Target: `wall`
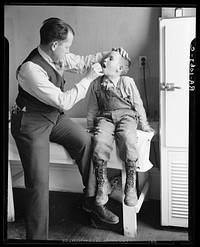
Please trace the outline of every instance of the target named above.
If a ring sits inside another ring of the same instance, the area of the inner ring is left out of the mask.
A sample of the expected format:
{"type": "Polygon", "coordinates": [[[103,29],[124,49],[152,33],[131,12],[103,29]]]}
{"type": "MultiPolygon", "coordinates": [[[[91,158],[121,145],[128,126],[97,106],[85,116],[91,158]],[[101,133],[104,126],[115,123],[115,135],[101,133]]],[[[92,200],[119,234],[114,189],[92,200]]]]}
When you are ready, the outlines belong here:
{"type": "MultiPolygon", "coordinates": [[[[159,18],[161,15],[161,8],[153,7],[90,7],[56,6],[9,6],[5,6],[5,36],[9,41],[10,47],[9,58],[9,107],[13,106],[17,93],[17,81],[15,77],[15,73],[16,69],[27,56],[31,50],[39,45],[39,30],[44,20],[50,17],[58,17],[64,20],[72,26],[76,34],[71,50],[74,54],[84,55],[93,54],[100,51],[105,51],[109,50],[113,47],[122,47],[127,50],[132,61],[132,65],[128,75],[133,77],[144,100],[143,72],[138,65],[139,56],[143,55],[147,56],[147,67],[145,71],[147,87],[148,98],[152,115],[155,111],[159,112],[158,108],[159,88],[159,18]]],[[[73,177],[73,181],[80,181],[80,183],[76,182],[75,184],[67,183],[68,190],[72,189],[78,192],[82,190],[80,175],[77,170],[68,167],[64,168],[56,165],[50,169],[50,189],[55,190],[63,190],[66,186],[65,182],[73,177]],[[56,185],[55,181],[60,181],[56,185]]],[[[85,98],[75,105],[68,113],[70,117],[86,117],[86,109],[89,92],[85,98]]],[[[81,75],[66,73],[67,86],[66,89],[70,88],[81,79],[85,75],[81,75]]],[[[155,181],[153,174],[149,175],[153,177],[150,193],[150,198],[159,199],[157,195],[155,188],[158,188],[159,182],[155,184],[159,177],[155,181]]],[[[21,170],[21,165],[11,166],[13,175],[21,170]]],[[[18,187],[23,186],[23,177],[12,185],[18,187]]]]}
{"type": "MultiPolygon", "coordinates": [[[[142,55],[147,56],[148,64],[146,71],[146,79],[148,96],[152,115],[156,110],[158,113],[158,101],[159,55],[159,48],[158,21],[161,14],[161,8],[157,7],[97,7],[65,6],[17,6],[7,5],[5,8],[5,35],[9,41],[10,47],[9,80],[9,107],[13,106],[17,92],[17,82],[15,78],[15,72],[18,65],[24,60],[31,50],[39,44],[39,30],[44,20],[50,17],[58,17],[64,20],[74,28],[76,34],[74,42],[71,48],[72,53],[83,55],[93,54],[99,51],[105,51],[109,50],[113,47],[122,47],[127,50],[132,61],[132,65],[128,75],[134,78],[143,99],[144,99],[143,74],[138,65],[138,57],[142,55]]],[[[86,107],[89,93],[86,98],[82,100],[68,112],[70,117],[86,117],[86,107]]],[[[70,74],[68,73],[65,79],[68,81],[66,89],[70,88],[85,75],[70,74]]]]}

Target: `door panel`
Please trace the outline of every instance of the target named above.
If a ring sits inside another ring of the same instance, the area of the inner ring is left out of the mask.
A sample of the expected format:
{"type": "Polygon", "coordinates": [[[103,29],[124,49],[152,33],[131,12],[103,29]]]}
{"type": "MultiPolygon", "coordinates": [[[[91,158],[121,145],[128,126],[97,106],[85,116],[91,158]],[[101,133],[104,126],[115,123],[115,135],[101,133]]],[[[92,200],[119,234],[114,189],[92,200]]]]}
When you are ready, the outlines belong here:
{"type": "Polygon", "coordinates": [[[184,227],[188,227],[188,157],[189,123],[189,88],[190,50],[191,41],[196,37],[196,17],[184,17],[182,18],[176,18],[160,19],[160,140],[161,184],[161,224],[175,226],[184,227]]]}
{"type": "Polygon", "coordinates": [[[168,20],[165,30],[165,84],[172,83],[177,87],[180,87],[180,89],[176,89],[172,91],[165,90],[166,98],[166,106],[165,110],[166,118],[166,128],[165,132],[166,136],[166,146],[171,147],[188,147],[189,111],[189,69],[189,64],[190,46],[191,42],[195,36],[195,32],[191,27],[191,18],[178,18],[168,20]]]}

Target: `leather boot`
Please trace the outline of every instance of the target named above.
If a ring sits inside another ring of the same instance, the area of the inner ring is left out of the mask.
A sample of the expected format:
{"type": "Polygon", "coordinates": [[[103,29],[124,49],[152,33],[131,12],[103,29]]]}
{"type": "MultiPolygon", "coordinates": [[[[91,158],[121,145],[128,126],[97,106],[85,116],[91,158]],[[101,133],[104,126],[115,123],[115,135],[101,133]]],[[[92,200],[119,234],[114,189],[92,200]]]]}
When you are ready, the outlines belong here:
{"type": "Polygon", "coordinates": [[[136,183],[136,167],[135,163],[131,163],[133,164],[126,164],[126,177],[125,192],[125,196],[124,203],[128,206],[133,206],[137,205],[138,200],[137,196],[136,183]]]}
{"type": "Polygon", "coordinates": [[[107,162],[101,161],[99,161],[99,162],[95,164],[95,170],[97,181],[97,186],[96,199],[95,203],[97,206],[101,206],[106,204],[107,203],[109,198],[108,199],[108,194],[112,193],[111,192],[111,187],[107,177],[107,162]]]}
{"type": "Polygon", "coordinates": [[[83,210],[87,211],[85,212],[93,213],[101,220],[104,222],[111,224],[117,224],[119,221],[119,217],[110,211],[106,206],[107,205],[100,206],[96,206],[95,203],[95,198],[93,197],[88,197],[84,199],[83,210]]]}

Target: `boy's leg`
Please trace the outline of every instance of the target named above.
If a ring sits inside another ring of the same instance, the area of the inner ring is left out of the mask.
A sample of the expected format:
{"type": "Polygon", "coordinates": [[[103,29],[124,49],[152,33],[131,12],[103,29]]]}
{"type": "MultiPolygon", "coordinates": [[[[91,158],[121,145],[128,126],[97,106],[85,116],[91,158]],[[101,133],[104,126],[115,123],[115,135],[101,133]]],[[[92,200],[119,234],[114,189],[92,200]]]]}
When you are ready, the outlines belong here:
{"type": "Polygon", "coordinates": [[[127,163],[125,164],[126,172],[126,179],[125,190],[125,194],[124,203],[128,206],[133,206],[137,205],[138,201],[137,195],[136,182],[136,164],[134,163],[127,163]]]}
{"type": "Polygon", "coordinates": [[[26,224],[26,239],[32,239],[43,240],[48,239],[49,215],[49,135],[53,126],[52,122],[48,120],[41,115],[36,113],[19,112],[12,115],[11,122],[11,131],[16,143],[19,153],[24,171],[24,175],[26,191],[27,192],[26,199],[27,197],[26,206],[26,218],[25,216],[26,224]]]}
{"type": "Polygon", "coordinates": [[[137,133],[137,123],[135,119],[133,117],[129,116],[125,116],[125,117],[121,119],[118,123],[116,127],[116,142],[117,146],[119,149],[119,154],[121,159],[126,163],[132,162],[136,162],[139,157],[139,154],[137,148],[137,138],[138,140],[137,133]]]}
{"type": "Polygon", "coordinates": [[[112,121],[112,120],[106,118],[100,117],[98,119],[97,117],[96,124],[94,134],[94,145],[93,156],[93,160],[98,161],[98,160],[102,160],[107,162],[110,158],[110,154],[113,148],[113,144],[115,137],[114,133],[115,131],[115,126],[112,121]]]}
{"type": "Polygon", "coordinates": [[[95,204],[98,206],[100,206],[105,205],[108,201],[108,194],[112,193],[111,192],[111,187],[107,177],[107,162],[99,160],[96,162],[94,162],[95,166],[95,172],[97,180],[97,188],[95,204]]]}
{"type": "Polygon", "coordinates": [[[116,138],[118,149],[119,147],[120,158],[125,162],[126,174],[125,197],[124,201],[127,206],[134,206],[136,205],[138,201],[137,197],[136,184],[136,163],[139,157],[139,155],[137,149],[137,133],[136,131],[137,127],[137,123],[133,117],[127,116],[123,118],[122,118],[120,122],[118,124],[116,130],[116,138]]]}
{"type": "Polygon", "coordinates": [[[107,203],[108,199],[108,194],[110,194],[111,190],[110,184],[107,178],[107,161],[109,160],[111,151],[113,147],[114,135],[115,126],[110,119],[100,117],[100,118],[97,119],[97,123],[95,127],[94,138],[94,146],[93,159],[95,167],[95,171],[98,184],[96,199],[96,205],[103,205],[107,203]]]}

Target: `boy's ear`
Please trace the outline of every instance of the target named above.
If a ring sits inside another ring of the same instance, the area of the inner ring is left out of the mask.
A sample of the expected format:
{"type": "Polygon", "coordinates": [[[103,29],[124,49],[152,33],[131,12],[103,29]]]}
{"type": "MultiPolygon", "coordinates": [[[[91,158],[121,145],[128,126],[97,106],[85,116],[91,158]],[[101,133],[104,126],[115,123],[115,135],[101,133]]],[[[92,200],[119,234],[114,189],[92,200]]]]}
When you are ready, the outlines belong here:
{"type": "Polygon", "coordinates": [[[123,68],[122,64],[117,70],[117,72],[122,72],[123,68]]]}

